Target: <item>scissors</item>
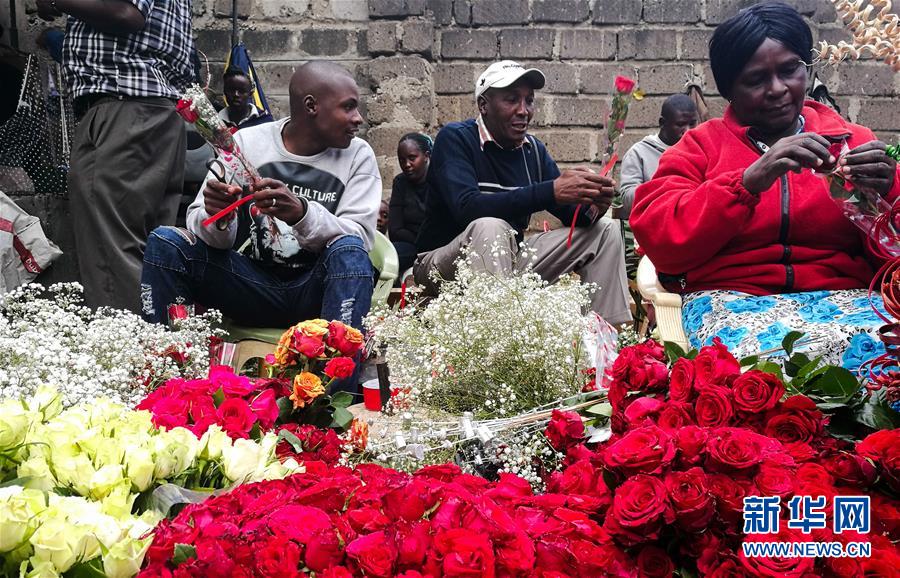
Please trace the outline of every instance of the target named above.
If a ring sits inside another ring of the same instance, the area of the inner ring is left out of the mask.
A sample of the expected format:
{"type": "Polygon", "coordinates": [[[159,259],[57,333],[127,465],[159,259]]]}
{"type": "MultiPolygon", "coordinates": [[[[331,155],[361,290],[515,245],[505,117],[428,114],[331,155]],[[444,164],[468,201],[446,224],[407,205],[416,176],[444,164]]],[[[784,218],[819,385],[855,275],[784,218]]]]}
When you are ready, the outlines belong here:
{"type": "Polygon", "coordinates": [[[207,161],[206,166],[209,172],[213,174],[219,182],[227,184],[226,177],[226,171],[224,163],[217,158],[214,158],[207,161]]]}

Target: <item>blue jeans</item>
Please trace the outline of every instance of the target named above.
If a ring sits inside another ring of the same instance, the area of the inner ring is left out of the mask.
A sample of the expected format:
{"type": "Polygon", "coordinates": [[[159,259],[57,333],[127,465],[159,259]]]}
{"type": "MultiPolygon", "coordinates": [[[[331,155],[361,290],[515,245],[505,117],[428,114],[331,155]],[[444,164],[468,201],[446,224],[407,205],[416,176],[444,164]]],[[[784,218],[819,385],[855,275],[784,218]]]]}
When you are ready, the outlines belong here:
{"type": "MultiPolygon", "coordinates": [[[[374,284],[374,271],[361,239],[354,236],[340,237],[325,248],[313,266],[285,275],[283,268],[277,270],[264,266],[235,251],[212,248],[187,230],[171,227],[159,227],[149,235],[144,255],[141,282],[142,315],[146,321],[165,324],[168,320],[167,307],[179,300],[187,304],[199,303],[219,310],[226,316],[242,325],[285,328],[300,321],[319,317],[328,320],[338,320],[362,330],[362,319],[369,311],[374,284]]],[[[351,391],[356,392],[356,382],[348,378],[353,384],[351,391]]]]}

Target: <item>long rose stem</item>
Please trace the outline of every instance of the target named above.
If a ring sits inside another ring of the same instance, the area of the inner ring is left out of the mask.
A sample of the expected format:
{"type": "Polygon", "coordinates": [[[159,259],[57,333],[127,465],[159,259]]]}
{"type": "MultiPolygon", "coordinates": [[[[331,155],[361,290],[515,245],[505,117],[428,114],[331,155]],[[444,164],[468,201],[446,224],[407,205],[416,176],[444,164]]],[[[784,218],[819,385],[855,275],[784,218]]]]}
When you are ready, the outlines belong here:
{"type": "MultiPolygon", "coordinates": [[[[576,206],[576,207],[570,227],[570,230],[567,238],[566,247],[567,249],[571,247],[572,239],[579,213],[582,205],[580,204],[576,206]]],[[[603,176],[608,175],[618,159],[618,155],[614,152],[599,174],[603,176]]]]}

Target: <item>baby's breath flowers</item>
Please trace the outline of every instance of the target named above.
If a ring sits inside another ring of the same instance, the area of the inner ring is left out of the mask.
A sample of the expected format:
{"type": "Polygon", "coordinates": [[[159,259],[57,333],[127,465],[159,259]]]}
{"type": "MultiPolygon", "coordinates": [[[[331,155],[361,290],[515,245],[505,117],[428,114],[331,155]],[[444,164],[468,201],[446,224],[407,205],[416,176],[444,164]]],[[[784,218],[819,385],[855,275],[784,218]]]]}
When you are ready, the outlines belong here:
{"type": "Polygon", "coordinates": [[[396,312],[374,311],[365,321],[378,347],[385,347],[392,385],[401,387],[407,402],[421,403],[456,415],[470,410],[478,418],[509,416],[578,393],[584,383],[582,370],[588,367],[582,337],[587,325],[582,311],[588,306],[589,287],[567,277],[550,286],[532,271],[506,278],[476,271],[464,260],[458,266],[455,280],[443,282],[439,296],[422,308],[410,306],[396,312]]]}
{"type": "Polygon", "coordinates": [[[28,398],[43,384],[61,391],[65,407],[102,397],[131,408],[157,385],[173,377],[193,378],[207,375],[210,338],[216,333],[210,326],[220,320],[219,313],[213,312],[180,320],[177,332],[164,326],[147,323],[138,316],[126,311],[102,308],[94,312],[82,305],[82,287],[77,284],[58,284],[46,289],[36,283],[17,288],[0,299],[0,398],[28,398]]]}

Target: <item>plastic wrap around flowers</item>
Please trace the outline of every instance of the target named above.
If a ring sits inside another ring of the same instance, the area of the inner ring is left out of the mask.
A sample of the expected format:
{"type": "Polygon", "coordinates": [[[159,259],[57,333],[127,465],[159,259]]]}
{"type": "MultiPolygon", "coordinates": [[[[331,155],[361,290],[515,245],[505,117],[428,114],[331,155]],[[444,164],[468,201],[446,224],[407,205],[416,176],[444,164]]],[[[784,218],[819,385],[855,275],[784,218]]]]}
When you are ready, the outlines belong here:
{"type": "MultiPolygon", "coordinates": [[[[216,149],[217,157],[228,169],[228,173],[234,176],[236,183],[245,187],[255,183],[261,178],[256,168],[247,160],[234,139],[233,132],[218,115],[202,88],[195,84],[188,88],[176,105],[177,112],[188,122],[194,125],[199,134],[216,149]]],[[[204,221],[202,225],[207,226],[230,214],[236,209],[253,198],[253,195],[246,195],[204,221]]]]}

